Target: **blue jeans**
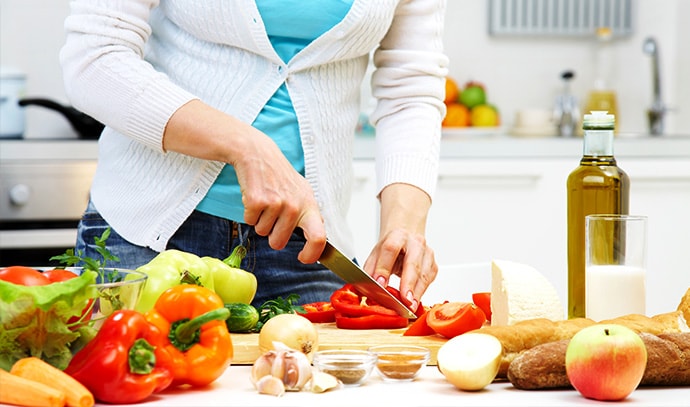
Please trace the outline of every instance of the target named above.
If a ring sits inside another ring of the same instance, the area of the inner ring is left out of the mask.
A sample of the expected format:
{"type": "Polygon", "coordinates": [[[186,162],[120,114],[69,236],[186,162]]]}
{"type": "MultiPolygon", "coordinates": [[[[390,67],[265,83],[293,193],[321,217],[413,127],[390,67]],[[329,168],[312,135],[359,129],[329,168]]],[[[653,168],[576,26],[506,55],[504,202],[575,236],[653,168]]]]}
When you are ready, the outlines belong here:
{"type": "MultiPolygon", "coordinates": [[[[241,268],[254,274],[257,278],[258,288],[252,305],[258,307],[266,301],[280,297],[285,298],[292,293],[300,296],[298,303],[302,304],[319,301],[329,301],[330,295],[344,284],[343,280],[318,263],[304,264],[296,259],[305,242],[302,236],[294,233],[286,247],[279,251],[270,248],[267,238],[256,234],[254,227],[195,211],[183,224],[168,243],[167,249],[175,249],[195,254],[199,256],[208,256],[223,259],[229,256],[233,248],[239,244],[244,244],[247,249],[247,256],[242,260],[241,268]]],[[[127,269],[135,269],[153,259],[158,253],[150,248],[135,245],[127,241],[111,228],[111,233],[106,242],[108,250],[119,258],[120,262],[106,266],[127,269]]],[[[95,249],[94,237],[99,237],[109,226],[90,202],[79,223],[76,250],[82,251],[85,256],[97,259],[102,259],[95,249]]]]}

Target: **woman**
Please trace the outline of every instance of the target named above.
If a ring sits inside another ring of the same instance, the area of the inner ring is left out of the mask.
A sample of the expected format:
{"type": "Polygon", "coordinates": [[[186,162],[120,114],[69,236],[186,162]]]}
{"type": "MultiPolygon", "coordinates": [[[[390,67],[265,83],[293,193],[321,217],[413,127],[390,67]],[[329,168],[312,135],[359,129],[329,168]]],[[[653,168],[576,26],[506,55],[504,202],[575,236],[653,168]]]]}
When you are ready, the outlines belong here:
{"type": "Polygon", "coordinates": [[[107,125],[99,141],[100,154],[89,205],[80,225],[77,249],[95,257],[91,242],[109,225],[114,232],[106,244],[121,260],[119,267],[138,267],[163,250],[172,248],[223,259],[239,243],[247,245],[249,253],[242,266],[257,275],[259,289],[254,303],[296,292],[302,303],[326,300],[343,282],[317,263],[327,238],[348,253],[353,253],[352,236],[345,221],[352,183],[351,164],[353,138],[359,111],[359,93],[371,52],[375,50],[372,90],[379,103],[370,118],[376,129],[378,187],[381,206],[380,239],[365,262],[363,268],[385,286],[393,274],[399,275],[403,299],[413,310],[438,271],[433,252],[424,240],[425,224],[436,182],[447,58],[441,50],[445,0],[241,0],[235,1],[75,0],[65,24],[68,38],[60,54],[67,94],[73,105],[107,125]]]}

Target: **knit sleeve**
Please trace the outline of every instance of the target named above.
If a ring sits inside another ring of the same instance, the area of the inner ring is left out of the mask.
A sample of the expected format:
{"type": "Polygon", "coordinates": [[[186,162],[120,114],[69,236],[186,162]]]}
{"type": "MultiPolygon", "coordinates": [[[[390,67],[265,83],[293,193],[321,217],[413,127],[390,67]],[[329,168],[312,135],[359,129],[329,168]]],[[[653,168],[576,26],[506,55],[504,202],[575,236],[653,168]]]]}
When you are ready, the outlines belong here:
{"type": "Polygon", "coordinates": [[[158,6],[159,0],[75,0],[71,2],[71,12],[65,21],[66,41],[60,52],[60,58],[66,92],[71,103],[78,109],[90,115],[108,126],[153,148],[162,151],[162,137],[168,120],[177,109],[195,97],[191,94],[172,83],[166,75],[156,71],[153,66],[144,60],[145,47],[152,30],[148,22],[152,9],[158,6]]]}
{"type": "Polygon", "coordinates": [[[377,186],[379,191],[391,183],[407,183],[417,186],[433,197],[436,188],[442,119],[445,114],[444,96],[445,88],[444,81],[448,71],[448,59],[443,50],[443,29],[445,9],[445,0],[413,0],[401,2],[388,32],[374,55],[375,70],[372,76],[372,94],[377,100],[377,105],[370,118],[376,129],[376,148],[377,186]]]}

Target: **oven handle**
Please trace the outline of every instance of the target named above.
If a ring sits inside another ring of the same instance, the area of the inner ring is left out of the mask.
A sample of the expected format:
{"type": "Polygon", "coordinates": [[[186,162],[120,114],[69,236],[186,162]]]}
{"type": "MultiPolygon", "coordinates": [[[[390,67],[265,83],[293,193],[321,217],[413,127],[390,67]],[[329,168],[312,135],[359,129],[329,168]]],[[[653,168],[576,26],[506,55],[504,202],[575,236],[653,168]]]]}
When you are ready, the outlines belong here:
{"type": "Polygon", "coordinates": [[[49,248],[74,247],[76,241],[77,229],[31,229],[29,230],[4,230],[0,231],[0,249],[20,249],[49,248]]]}

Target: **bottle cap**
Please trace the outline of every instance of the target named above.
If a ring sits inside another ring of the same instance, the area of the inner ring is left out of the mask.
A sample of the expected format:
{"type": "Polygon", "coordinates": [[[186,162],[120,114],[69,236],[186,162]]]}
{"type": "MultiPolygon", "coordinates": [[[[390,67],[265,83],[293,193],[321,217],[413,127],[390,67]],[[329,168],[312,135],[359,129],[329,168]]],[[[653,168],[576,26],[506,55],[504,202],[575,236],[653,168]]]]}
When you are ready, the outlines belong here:
{"type": "Polygon", "coordinates": [[[612,114],[610,114],[606,111],[591,111],[590,114],[584,115],[583,126],[584,129],[591,128],[608,128],[613,129],[615,125],[615,116],[612,114]]]}

